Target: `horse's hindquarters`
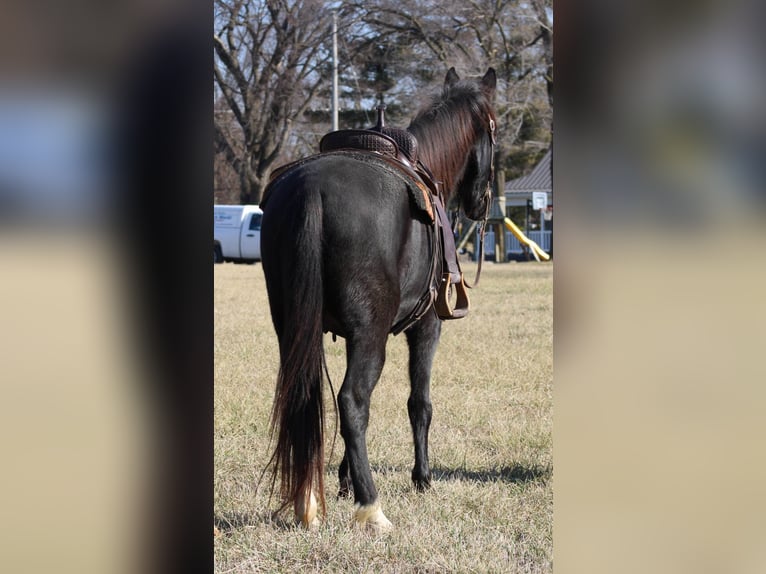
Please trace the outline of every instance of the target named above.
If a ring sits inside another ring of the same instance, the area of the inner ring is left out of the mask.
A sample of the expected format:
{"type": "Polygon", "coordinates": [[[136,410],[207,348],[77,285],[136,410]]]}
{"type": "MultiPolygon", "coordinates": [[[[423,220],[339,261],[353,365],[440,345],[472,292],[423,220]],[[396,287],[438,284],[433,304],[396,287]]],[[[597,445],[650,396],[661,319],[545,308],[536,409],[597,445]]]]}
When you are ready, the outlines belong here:
{"type": "Polygon", "coordinates": [[[383,329],[387,333],[399,318],[409,312],[428,287],[430,257],[429,236],[431,228],[421,222],[411,201],[406,181],[392,172],[390,167],[379,162],[363,162],[355,157],[330,156],[319,158],[301,167],[301,175],[293,180],[298,184],[290,193],[318,193],[321,198],[322,222],[322,261],[324,284],[324,329],[345,337],[358,330],[383,329]]]}

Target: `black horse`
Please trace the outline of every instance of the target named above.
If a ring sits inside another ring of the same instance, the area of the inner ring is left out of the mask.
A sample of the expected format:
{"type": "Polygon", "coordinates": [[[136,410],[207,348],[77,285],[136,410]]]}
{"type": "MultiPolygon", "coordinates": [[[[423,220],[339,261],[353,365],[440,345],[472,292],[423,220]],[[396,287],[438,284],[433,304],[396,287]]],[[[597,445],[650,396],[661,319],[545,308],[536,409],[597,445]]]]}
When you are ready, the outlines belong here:
{"type": "MultiPolygon", "coordinates": [[[[369,466],[366,439],[371,395],[384,366],[387,338],[395,324],[408,316],[427,291],[432,269],[433,228],[415,208],[403,180],[370,153],[316,155],[287,169],[268,187],[261,234],[262,260],[272,317],[279,342],[280,364],[272,415],[272,432],[276,434],[275,450],[270,463],[274,471],[272,489],[279,477],[283,508],[293,502],[297,519],[308,527],[317,520],[316,494],[324,511],[324,426],[322,386],[324,367],[323,332],[331,332],[346,339],[347,369],[338,397],[341,433],[346,448],[340,467],[340,495],[354,493],[356,523],[382,530],[392,526],[382,512],[369,466]]],[[[495,118],[492,102],[497,81],[492,67],[479,81],[461,80],[452,67],[446,77],[442,92],[417,114],[407,129],[417,138],[419,158],[442,185],[444,206],[455,193],[467,217],[478,220],[485,216],[490,198],[495,118]]],[[[416,489],[426,489],[432,480],[428,460],[428,434],[432,413],[429,391],[432,361],[440,336],[441,322],[434,312],[428,312],[404,331],[410,349],[409,372],[412,390],[407,405],[414,438],[415,460],[412,477],[416,489]]]]}

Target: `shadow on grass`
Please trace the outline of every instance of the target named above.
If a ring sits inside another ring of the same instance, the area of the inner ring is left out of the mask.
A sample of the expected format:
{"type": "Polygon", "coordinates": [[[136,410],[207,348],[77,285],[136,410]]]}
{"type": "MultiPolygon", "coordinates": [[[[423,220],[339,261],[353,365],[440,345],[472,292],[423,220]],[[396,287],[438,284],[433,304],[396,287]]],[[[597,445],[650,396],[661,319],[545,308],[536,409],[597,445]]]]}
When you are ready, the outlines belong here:
{"type": "MultiPolygon", "coordinates": [[[[552,477],[552,468],[548,466],[527,466],[519,464],[486,469],[474,470],[464,468],[448,468],[437,466],[431,468],[433,481],[451,481],[460,480],[483,483],[490,482],[503,482],[519,484],[540,481],[543,485],[552,477]]],[[[373,472],[384,476],[401,473],[410,473],[410,468],[394,467],[388,467],[372,465],[373,472]]]]}
{"type": "Polygon", "coordinates": [[[214,518],[214,526],[224,535],[246,527],[261,526],[266,525],[281,530],[291,530],[296,528],[295,522],[286,519],[280,515],[271,512],[251,513],[226,512],[221,514],[216,514],[214,518]]]}
{"type": "Polygon", "coordinates": [[[519,484],[539,481],[544,484],[552,477],[552,468],[548,466],[537,466],[529,467],[518,464],[509,466],[480,470],[472,470],[464,468],[452,469],[437,467],[432,468],[432,476],[434,481],[462,480],[476,482],[494,482],[498,481],[519,484]]]}

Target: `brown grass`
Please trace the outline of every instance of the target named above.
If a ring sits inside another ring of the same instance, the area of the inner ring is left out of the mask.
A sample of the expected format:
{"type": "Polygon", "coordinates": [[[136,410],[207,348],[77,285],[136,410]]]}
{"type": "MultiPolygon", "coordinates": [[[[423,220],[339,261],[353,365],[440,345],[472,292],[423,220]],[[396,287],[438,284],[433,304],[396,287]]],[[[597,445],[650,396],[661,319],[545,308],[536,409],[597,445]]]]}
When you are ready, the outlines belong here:
{"type": "MultiPolygon", "coordinates": [[[[401,336],[389,338],[386,366],[373,396],[368,441],[370,461],[384,510],[396,529],[380,538],[351,529],[352,501],[336,500],[337,470],[343,446],[339,435],[328,469],[328,513],[320,529],[308,532],[291,526],[291,517],[271,518],[276,499],[269,504],[267,479],[257,489],[257,482],[269,454],[268,422],[278,361],[276,338],[271,323],[261,265],[216,265],[215,270],[215,521],[222,534],[215,539],[216,572],[548,572],[552,571],[552,264],[485,264],[480,286],[471,292],[473,308],[466,319],[445,323],[432,377],[433,420],[430,437],[430,456],[434,477],[433,489],[421,495],[410,484],[413,450],[406,405],[408,393],[406,340],[401,336]]],[[[328,366],[336,391],[343,378],[345,359],[343,339],[325,338],[328,366]]],[[[333,409],[329,405],[328,435],[334,432],[333,409]]],[[[464,264],[466,276],[473,277],[475,264],[464,264]]]]}

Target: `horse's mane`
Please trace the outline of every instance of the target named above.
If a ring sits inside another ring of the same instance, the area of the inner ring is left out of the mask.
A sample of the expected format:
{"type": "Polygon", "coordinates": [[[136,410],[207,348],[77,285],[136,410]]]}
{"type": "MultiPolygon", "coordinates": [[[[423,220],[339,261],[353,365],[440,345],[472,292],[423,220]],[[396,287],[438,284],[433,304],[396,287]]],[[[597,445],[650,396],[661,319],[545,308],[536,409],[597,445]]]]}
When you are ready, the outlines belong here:
{"type": "Polygon", "coordinates": [[[463,174],[468,152],[476,139],[477,134],[486,129],[489,119],[492,115],[490,101],[478,83],[468,80],[462,80],[450,85],[445,85],[442,92],[432,97],[429,103],[416,114],[407,129],[417,137],[419,157],[422,161],[442,183],[447,198],[453,193],[463,174]]]}

